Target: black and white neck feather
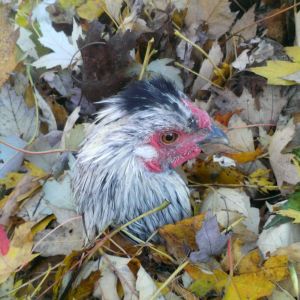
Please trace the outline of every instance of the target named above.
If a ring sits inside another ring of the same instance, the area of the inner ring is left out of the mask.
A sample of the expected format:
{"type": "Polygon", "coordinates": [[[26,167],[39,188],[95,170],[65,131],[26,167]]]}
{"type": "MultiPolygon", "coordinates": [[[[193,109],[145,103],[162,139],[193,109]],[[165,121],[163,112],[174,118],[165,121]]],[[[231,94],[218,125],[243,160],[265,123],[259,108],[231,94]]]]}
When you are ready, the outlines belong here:
{"type": "Polygon", "coordinates": [[[79,213],[83,214],[86,229],[89,235],[96,229],[100,232],[110,225],[118,225],[123,224],[144,213],[158,206],[166,199],[172,203],[165,209],[142,219],[129,227],[129,231],[145,240],[158,228],[166,224],[175,222],[191,215],[191,211],[188,188],[183,180],[173,168],[167,168],[162,172],[151,172],[145,166],[142,159],[150,158],[155,155],[152,148],[143,142],[147,137],[157,130],[173,127],[179,128],[191,126],[193,115],[186,105],[180,100],[184,95],[176,90],[172,83],[160,78],[148,82],[144,81],[134,83],[117,96],[101,101],[102,108],[99,112],[93,128],[87,136],[79,153],[74,172],[72,184],[75,200],[79,213]]]}

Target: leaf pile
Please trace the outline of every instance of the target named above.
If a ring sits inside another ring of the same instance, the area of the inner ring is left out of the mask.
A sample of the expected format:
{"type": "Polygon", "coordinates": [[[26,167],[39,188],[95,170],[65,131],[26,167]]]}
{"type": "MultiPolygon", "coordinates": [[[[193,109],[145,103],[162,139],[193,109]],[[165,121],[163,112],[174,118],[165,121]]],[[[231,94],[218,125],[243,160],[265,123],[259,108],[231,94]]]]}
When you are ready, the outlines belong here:
{"type": "Polygon", "coordinates": [[[228,299],[294,299],[299,296],[300,248],[300,101],[300,29],[299,1],[166,0],[77,0],[17,1],[7,0],[0,4],[0,259],[0,298],[11,299],[228,299]],[[81,217],[76,214],[70,184],[76,154],[94,118],[98,101],[117,93],[131,81],[150,78],[162,75],[171,80],[201,108],[206,110],[228,135],[230,145],[222,148],[212,147],[205,149],[199,158],[184,165],[183,169],[192,192],[193,217],[160,228],[158,233],[163,243],[155,244],[132,237],[131,241],[116,231],[106,231],[94,241],[87,241],[81,217]]]}

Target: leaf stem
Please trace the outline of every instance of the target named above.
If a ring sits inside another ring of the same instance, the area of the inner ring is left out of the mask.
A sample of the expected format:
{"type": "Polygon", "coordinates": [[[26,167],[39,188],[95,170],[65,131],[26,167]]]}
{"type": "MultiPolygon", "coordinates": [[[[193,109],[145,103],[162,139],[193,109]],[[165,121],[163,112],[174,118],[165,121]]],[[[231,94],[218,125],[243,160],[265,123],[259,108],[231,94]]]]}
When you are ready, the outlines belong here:
{"type": "Polygon", "coordinates": [[[178,62],[174,62],[174,65],[178,67],[182,68],[195,75],[210,83],[212,85],[213,85],[218,88],[223,90],[224,88],[217,84],[212,81],[199,73],[198,73],[191,69],[178,62]]]}
{"type": "Polygon", "coordinates": [[[154,38],[151,38],[148,42],[146,52],[144,59],[142,68],[139,76],[139,80],[142,80],[144,76],[144,74],[149,63],[150,59],[157,51],[156,50],[152,50],[151,52],[151,48],[154,42],[154,38]]]}
{"type": "Polygon", "coordinates": [[[205,51],[199,46],[190,40],[185,36],[182,34],[177,30],[175,30],[174,34],[183,40],[190,44],[196,49],[203,55],[205,56],[212,65],[214,68],[222,78],[225,82],[226,79],[223,74],[221,70],[213,61],[205,51]]]}
{"type": "Polygon", "coordinates": [[[35,94],[35,86],[33,82],[30,70],[31,66],[30,65],[26,65],[26,71],[30,84],[31,85],[34,99],[35,109],[35,131],[33,135],[30,140],[29,139],[28,145],[32,144],[35,139],[38,135],[39,131],[39,113],[38,102],[37,98],[35,94]]]}

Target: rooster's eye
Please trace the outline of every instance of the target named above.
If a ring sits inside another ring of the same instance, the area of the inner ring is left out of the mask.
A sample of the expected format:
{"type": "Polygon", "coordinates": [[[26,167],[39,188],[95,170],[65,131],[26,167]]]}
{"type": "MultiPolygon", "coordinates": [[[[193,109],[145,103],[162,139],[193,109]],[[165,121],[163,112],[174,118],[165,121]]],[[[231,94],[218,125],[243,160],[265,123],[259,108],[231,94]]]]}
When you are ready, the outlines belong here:
{"type": "Polygon", "coordinates": [[[179,135],[175,132],[166,132],[168,133],[164,133],[161,137],[161,141],[165,144],[171,144],[173,143],[178,139],[179,135]]]}

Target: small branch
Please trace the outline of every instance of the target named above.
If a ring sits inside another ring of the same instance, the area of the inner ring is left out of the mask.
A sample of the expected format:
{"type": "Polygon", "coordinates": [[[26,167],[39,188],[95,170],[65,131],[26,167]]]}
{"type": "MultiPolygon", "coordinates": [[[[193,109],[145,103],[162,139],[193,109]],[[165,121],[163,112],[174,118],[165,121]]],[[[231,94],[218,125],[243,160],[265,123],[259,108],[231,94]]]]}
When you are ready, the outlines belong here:
{"type": "Polygon", "coordinates": [[[151,297],[149,300],[155,300],[159,295],[162,290],[169,285],[172,281],[177,275],[178,274],[189,264],[189,261],[187,260],[180,265],[178,267],[169,277],[156,291],[151,297]]]}
{"type": "Polygon", "coordinates": [[[150,39],[147,45],[146,53],[144,59],[142,68],[139,76],[139,80],[142,80],[144,76],[144,74],[149,63],[150,59],[157,51],[156,50],[152,50],[151,52],[151,48],[154,42],[154,38],[150,39]]]}
{"type": "Polygon", "coordinates": [[[2,144],[10,148],[22,153],[29,155],[42,155],[58,153],[67,152],[77,152],[77,150],[71,149],[56,149],[41,151],[33,151],[27,150],[20,148],[16,147],[1,140],[0,139],[0,144],[2,144]]]}
{"type": "Polygon", "coordinates": [[[32,143],[38,135],[39,131],[39,113],[38,100],[35,94],[35,90],[34,92],[35,86],[33,82],[30,70],[31,65],[27,65],[26,67],[26,71],[30,84],[32,88],[33,98],[34,96],[35,112],[35,131],[33,135],[28,143],[28,145],[32,144],[32,143]]]}
{"type": "Polygon", "coordinates": [[[220,86],[204,76],[199,73],[198,73],[191,69],[183,65],[178,62],[174,62],[174,65],[184,69],[193,74],[199,77],[208,82],[212,85],[218,88],[223,90],[223,87],[220,86]]]}
{"type": "Polygon", "coordinates": [[[205,56],[212,65],[214,68],[222,78],[225,82],[226,79],[223,74],[221,70],[212,60],[209,56],[201,47],[197,45],[182,34],[177,30],[175,30],[174,34],[183,40],[190,44],[202,54],[205,56]]]}

